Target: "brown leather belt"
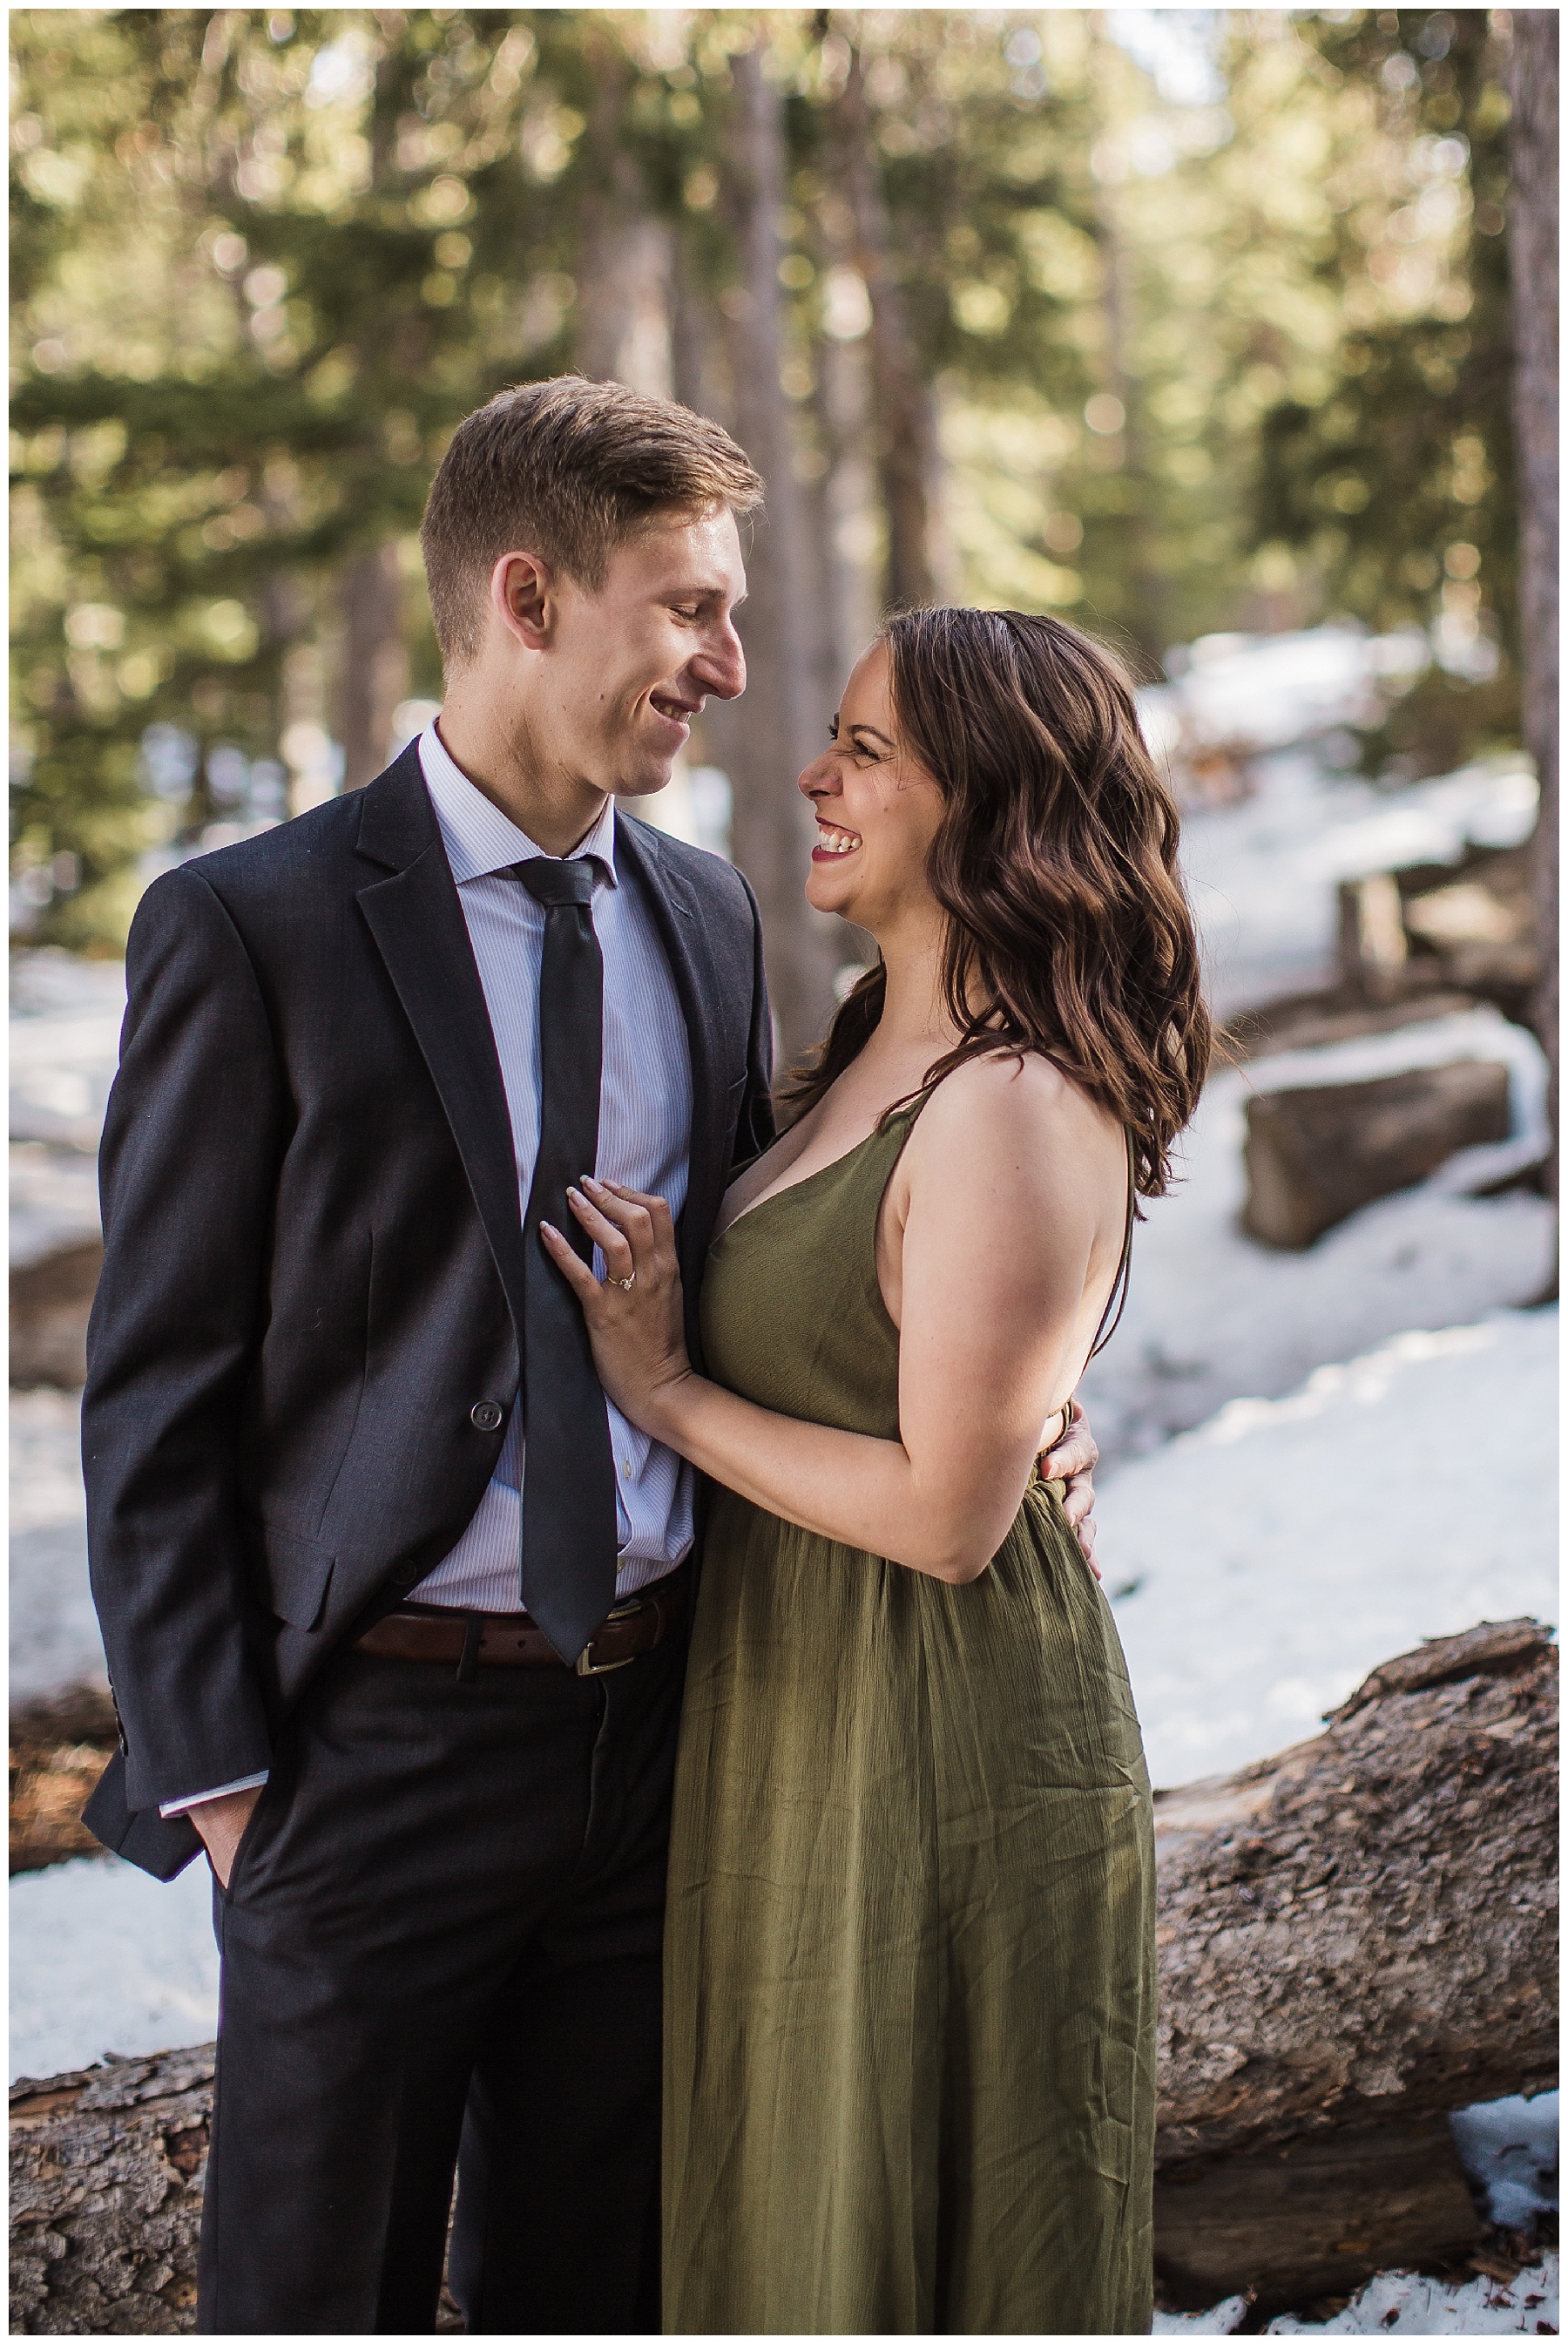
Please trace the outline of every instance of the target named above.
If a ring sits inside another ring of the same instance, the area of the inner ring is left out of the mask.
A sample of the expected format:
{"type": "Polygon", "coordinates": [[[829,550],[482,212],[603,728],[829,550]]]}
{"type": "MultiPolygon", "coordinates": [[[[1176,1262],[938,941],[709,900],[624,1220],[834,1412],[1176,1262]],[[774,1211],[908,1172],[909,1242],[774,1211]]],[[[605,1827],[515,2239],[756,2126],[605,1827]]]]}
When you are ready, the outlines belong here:
{"type": "MultiPolygon", "coordinates": [[[[377,1657],[452,1664],[466,1680],[477,1666],[568,1667],[528,1613],[480,1613],[433,1607],[403,1608],[386,1616],[355,1642],[353,1649],[377,1657]]],[[[575,1673],[588,1677],[618,1670],[664,1642],[682,1619],[688,1604],[687,1573],[682,1569],[644,1589],[612,1610],[575,1664],[575,1673]]]]}

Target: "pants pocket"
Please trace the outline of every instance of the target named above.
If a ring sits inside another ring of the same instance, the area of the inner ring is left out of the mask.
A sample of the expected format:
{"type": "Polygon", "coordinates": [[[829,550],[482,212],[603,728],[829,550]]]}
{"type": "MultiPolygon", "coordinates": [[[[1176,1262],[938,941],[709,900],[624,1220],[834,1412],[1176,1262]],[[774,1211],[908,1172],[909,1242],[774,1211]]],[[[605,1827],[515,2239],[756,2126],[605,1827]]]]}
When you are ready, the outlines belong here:
{"type": "Polygon", "coordinates": [[[264,1785],[234,1853],[226,1885],[218,1882],[215,1871],[214,1883],[220,1903],[226,1906],[233,1902],[248,1859],[252,1853],[264,1818],[276,1802],[277,1778],[275,1772],[264,1785]]]}

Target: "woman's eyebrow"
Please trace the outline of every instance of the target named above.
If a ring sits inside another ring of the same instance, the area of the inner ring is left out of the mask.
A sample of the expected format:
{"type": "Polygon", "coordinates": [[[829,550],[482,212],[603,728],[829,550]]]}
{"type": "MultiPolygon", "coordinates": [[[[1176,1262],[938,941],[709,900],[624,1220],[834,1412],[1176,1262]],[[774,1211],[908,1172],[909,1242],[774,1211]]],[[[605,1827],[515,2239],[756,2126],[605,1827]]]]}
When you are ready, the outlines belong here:
{"type": "Polygon", "coordinates": [[[881,733],[878,728],[863,722],[858,722],[849,728],[851,738],[860,732],[867,732],[890,749],[894,745],[890,737],[881,733]]]}

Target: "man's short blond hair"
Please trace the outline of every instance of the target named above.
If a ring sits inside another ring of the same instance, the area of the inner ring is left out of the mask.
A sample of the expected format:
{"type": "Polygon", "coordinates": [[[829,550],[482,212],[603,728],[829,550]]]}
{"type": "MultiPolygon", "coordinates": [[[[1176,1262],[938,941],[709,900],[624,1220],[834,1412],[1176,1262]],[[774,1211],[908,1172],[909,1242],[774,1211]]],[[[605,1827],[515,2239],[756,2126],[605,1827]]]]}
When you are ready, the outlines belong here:
{"type": "Polygon", "coordinates": [[[593,591],[603,586],[613,551],[663,513],[705,511],[721,504],[742,515],[760,504],[764,483],[742,450],[719,424],[671,400],[638,393],[620,384],[566,376],[506,389],[459,424],[432,481],[420,533],[435,630],[446,664],[459,665],[476,654],[482,640],[487,582],[497,560],[510,551],[529,551],[593,591]]]}

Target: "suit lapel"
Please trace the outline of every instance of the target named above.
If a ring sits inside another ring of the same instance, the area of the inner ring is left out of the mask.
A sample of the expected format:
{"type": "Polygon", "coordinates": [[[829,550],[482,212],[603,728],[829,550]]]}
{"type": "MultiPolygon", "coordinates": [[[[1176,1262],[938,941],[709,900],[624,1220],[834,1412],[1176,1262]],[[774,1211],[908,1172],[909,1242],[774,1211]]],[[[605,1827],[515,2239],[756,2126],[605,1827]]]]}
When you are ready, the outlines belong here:
{"type": "Polygon", "coordinates": [[[519,1338],[523,1328],[524,1253],[515,1152],[500,1066],[466,923],[419,765],[417,744],[410,744],[390,769],[366,789],[357,848],[365,860],[391,873],[357,890],[358,902],[422,1052],[451,1127],[519,1338]]]}
{"type": "Polygon", "coordinates": [[[689,1325],[693,1318],[709,1239],[729,1168],[723,1157],[728,1093],[724,1086],[717,1008],[721,997],[718,967],[695,894],[681,874],[658,852],[657,834],[646,825],[618,815],[616,853],[629,864],[659,929],[685,1018],[691,1059],[693,1113],[688,1192],[679,1230],[679,1258],[689,1325]]]}

